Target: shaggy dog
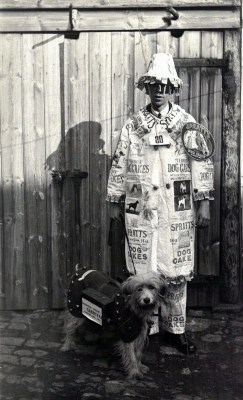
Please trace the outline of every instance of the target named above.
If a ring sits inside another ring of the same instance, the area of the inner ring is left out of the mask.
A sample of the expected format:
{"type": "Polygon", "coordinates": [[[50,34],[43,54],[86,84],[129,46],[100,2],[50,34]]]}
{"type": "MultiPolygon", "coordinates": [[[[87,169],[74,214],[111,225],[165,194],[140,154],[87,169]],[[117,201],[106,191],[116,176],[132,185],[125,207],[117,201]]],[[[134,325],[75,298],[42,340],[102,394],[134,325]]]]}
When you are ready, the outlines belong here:
{"type": "MultiPolygon", "coordinates": [[[[149,368],[142,364],[142,357],[145,346],[148,342],[148,336],[150,328],[153,323],[152,317],[154,312],[157,310],[160,302],[160,292],[164,285],[159,275],[151,272],[146,274],[131,276],[121,285],[121,293],[123,296],[126,308],[139,322],[139,329],[135,339],[131,341],[125,341],[120,338],[113,344],[116,352],[121,358],[123,368],[129,379],[142,377],[144,373],[148,372],[149,368]]],[[[75,318],[69,313],[64,324],[65,336],[65,340],[61,350],[66,352],[75,346],[73,339],[76,330],[85,320],[85,318],[75,318]]],[[[128,325],[128,330],[131,329],[128,325]]]]}
{"type": "Polygon", "coordinates": [[[150,327],[153,323],[152,316],[155,311],[158,307],[160,302],[160,292],[163,285],[159,275],[155,273],[149,273],[142,275],[138,275],[128,278],[123,284],[123,292],[126,299],[127,305],[143,322],[141,331],[135,340],[130,343],[125,343],[121,340],[115,344],[116,349],[121,357],[123,367],[129,378],[142,377],[144,373],[148,372],[149,368],[142,364],[142,357],[145,346],[148,342],[148,336],[150,327]]]}

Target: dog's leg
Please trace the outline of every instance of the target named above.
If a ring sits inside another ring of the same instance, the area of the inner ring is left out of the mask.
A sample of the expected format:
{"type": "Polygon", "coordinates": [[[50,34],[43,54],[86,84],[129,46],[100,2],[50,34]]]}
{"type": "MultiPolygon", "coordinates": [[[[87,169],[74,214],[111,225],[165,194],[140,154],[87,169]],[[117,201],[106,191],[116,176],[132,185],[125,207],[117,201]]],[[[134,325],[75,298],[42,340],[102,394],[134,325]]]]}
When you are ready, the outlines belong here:
{"type": "Polygon", "coordinates": [[[142,374],[138,366],[137,358],[135,354],[135,351],[134,342],[128,343],[124,343],[123,341],[119,341],[116,345],[118,352],[121,357],[124,370],[127,374],[129,379],[142,377],[142,374]]]}
{"type": "Polygon", "coordinates": [[[65,312],[64,321],[64,336],[65,334],[64,342],[61,348],[61,351],[65,352],[70,350],[74,348],[75,346],[74,339],[74,335],[76,330],[85,320],[86,319],[77,318],[73,317],[68,311],[65,312]]]}
{"type": "Polygon", "coordinates": [[[143,353],[145,346],[147,338],[148,327],[147,326],[144,326],[140,334],[136,339],[134,343],[135,349],[135,353],[137,360],[138,367],[141,373],[144,374],[148,372],[149,371],[149,367],[143,364],[142,363],[142,359],[143,353]]]}

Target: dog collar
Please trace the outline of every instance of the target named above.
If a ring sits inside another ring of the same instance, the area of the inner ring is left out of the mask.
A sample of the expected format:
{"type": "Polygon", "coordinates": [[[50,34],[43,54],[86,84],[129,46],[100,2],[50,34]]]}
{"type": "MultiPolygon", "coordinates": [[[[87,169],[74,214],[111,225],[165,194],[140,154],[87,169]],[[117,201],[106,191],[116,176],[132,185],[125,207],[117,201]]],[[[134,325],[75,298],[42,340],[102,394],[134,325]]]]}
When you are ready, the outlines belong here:
{"type": "Polygon", "coordinates": [[[114,304],[114,320],[117,327],[117,337],[126,343],[129,343],[133,341],[137,338],[141,331],[143,323],[142,319],[141,319],[126,306],[125,298],[120,291],[115,295],[114,304]]]}

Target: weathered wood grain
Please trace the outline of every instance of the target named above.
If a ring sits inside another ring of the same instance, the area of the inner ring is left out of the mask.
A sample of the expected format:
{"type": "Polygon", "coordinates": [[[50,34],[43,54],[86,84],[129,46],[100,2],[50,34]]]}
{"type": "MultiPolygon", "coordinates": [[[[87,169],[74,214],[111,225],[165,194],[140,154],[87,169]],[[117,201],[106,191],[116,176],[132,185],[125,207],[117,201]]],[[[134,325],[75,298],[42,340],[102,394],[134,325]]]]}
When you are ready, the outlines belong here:
{"type": "Polygon", "coordinates": [[[239,192],[240,185],[239,178],[239,164],[240,120],[241,111],[240,96],[240,49],[239,36],[237,31],[226,31],[224,37],[224,56],[229,58],[230,61],[228,73],[224,75],[223,110],[224,117],[223,121],[222,154],[222,159],[223,165],[221,190],[222,206],[221,224],[222,248],[221,259],[222,263],[221,267],[223,283],[221,289],[221,296],[223,302],[234,303],[239,301],[240,276],[240,245],[239,241],[240,235],[240,206],[239,201],[240,197],[239,192]]]}
{"type": "MultiPolygon", "coordinates": [[[[113,156],[121,130],[126,120],[134,111],[134,37],[134,32],[114,32],[112,35],[112,100],[112,132],[111,155],[113,156]]],[[[122,222],[118,223],[112,221],[109,228],[111,230],[109,234],[111,249],[111,273],[112,277],[117,278],[117,277],[125,267],[125,236],[122,222]]],[[[111,163],[112,157],[111,156],[110,163],[111,163]]]]}
{"type": "MultiPolygon", "coordinates": [[[[68,40],[58,33],[49,34],[21,35],[4,34],[1,38],[1,74],[0,89],[6,96],[1,96],[1,155],[0,173],[3,207],[0,211],[0,235],[2,275],[2,289],[10,287],[6,300],[2,297],[1,306],[18,308],[20,303],[30,308],[62,307],[66,282],[66,271],[71,272],[77,259],[85,266],[111,273],[110,249],[108,245],[109,216],[105,200],[107,178],[119,131],[129,114],[145,104],[145,95],[134,88],[134,83],[145,71],[152,54],[158,51],[171,51],[176,58],[179,74],[188,86],[184,87],[181,105],[210,129],[216,138],[215,164],[216,168],[216,199],[212,216],[212,228],[199,240],[202,246],[198,272],[202,274],[218,274],[219,258],[219,219],[222,225],[223,275],[226,301],[235,301],[237,297],[239,269],[238,243],[239,225],[239,105],[239,54],[233,52],[233,68],[234,78],[225,90],[223,109],[225,113],[223,144],[224,151],[221,159],[221,69],[223,62],[222,32],[187,31],[180,39],[172,38],[169,31],[151,31],[140,32],[82,32],[77,41],[68,40]],[[55,183],[49,174],[52,169],[75,169],[89,171],[88,180],[83,180],[80,189],[80,221],[75,220],[75,200],[72,182],[55,183]],[[224,166],[222,191],[220,187],[220,163],[224,166]],[[14,287],[12,276],[17,272],[18,286],[14,287]],[[207,67],[208,60],[218,60],[218,64],[207,67]],[[220,214],[220,190],[223,201],[220,214]]],[[[216,297],[206,287],[202,290],[196,290],[190,299],[195,306],[215,301],[216,297]]],[[[228,31],[225,37],[225,52],[238,48],[238,33],[228,31]]],[[[124,236],[115,227],[115,236],[123,246],[124,236]]]]}
{"type": "MultiPolygon", "coordinates": [[[[240,0],[193,0],[166,0],[162,4],[160,0],[153,0],[148,2],[147,0],[139,0],[139,3],[135,0],[93,0],[85,1],[81,0],[77,0],[72,3],[74,8],[126,8],[133,7],[131,8],[143,7],[147,8],[172,6],[175,7],[222,7],[231,7],[240,6],[241,4],[240,0]]],[[[69,8],[70,4],[70,0],[1,0],[1,5],[0,9],[38,9],[53,8],[58,9],[69,8]]]]}
{"type": "Polygon", "coordinates": [[[111,32],[105,33],[92,33],[90,36],[90,47],[92,51],[90,54],[90,76],[89,80],[90,86],[90,183],[90,195],[91,213],[90,217],[91,221],[91,240],[90,244],[91,258],[91,264],[94,269],[100,269],[107,273],[110,273],[110,249],[108,245],[109,218],[108,209],[108,205],[106,201],[106,189],[108,176],[110,168],[111,138],[111,41],[111,32]]]}
{"type": "Polygon", "coordinates": [[[134,32],[114,32],[112,35],[112,138],[111,157],[114,153],[121,129],[127,119],[134,111],[134,36],[134,32]]]}
{"type": "MultiPolygon", "coordinates": [[[[157,32],[157,52],[166,52],[170,53],[173,57],[177,71],[178,71],[178,69],[181,64],[181,60],[182,59],[178,58],[179,54],[179,39],[171,36],[170,32],[160,31],[162,32],[157,32]]],[[[177,104],[179,100],[178,96],[171,96],[171,101],[172,101],[177,104]]]]}
{"type": "MultiPolygon", "coordinates": [[[[179,75],[183,82],[182,92],[179,98],[179,104],[197,120],[199,112],[200,92],[199,86],[200,84],[200,72],[199,68],[183,68],[183,67],[179,69],[179,75]]],[[[179,40],[179,54],[181,58],[190,58],[195,59],[200,57],[200,53],[201,33],[198,31],[189,31],[184,33],[182,37],[179,40]]]]}
{"type": "MultiPolygon", "coordinates": [[[[12,245],[14,238],[14,218],[12,186],[12,164],[8,162],[12,159],[11,152],[11,138],[13,134],[12,131],[13,129],[11,120],[9,113],[12,116],[13,110],[13,105],[10,97],[6,103],[2,104],[1,119],[1,124],[2,134],[1,138],[2,150],[2,162],[3,196],[4,218],[4,237],[5,241],[4,256],[9,267],[9,271],[5,271],[5,294],[6,306],[8,307],[11,303],[11,297],[9,298],[8,285],[10,282],[10,294],[13,295],[13,287],[11,282],[13,271],[13,260],[12,245]],[[11,108],[11,112],[9,112],[11,108]]],[[[6,49],[6,56],[3,60],[3,74],[5,71],[5,84],[3,90],[6,94],[8,92],[12,94],[13,90],[13,80],[11,75],[8,75],[9,70],[13,76],[13,48],[14,46],[16,51],[16,41],[11,43],[10,47],[7,52],[7,43],[13,40],[11,34],[5,42],[3,48],[6,49]]]]}
{"type": "Polygon", "coordinates": [[[35,35],[37,36],[27,35],[23,37],[23,80],[25,84],[23,86],[23,113],[24,145],[25,184],[26,218],[27,222],[26,227],[27,254],[26,256],[27,268],[28,296],[28,304],[29,308],[48,307],[48,286],[47,263],[47,239],[46,216],[46,185],[44,165],[45,163],[45,139],[44,116],[44,91],[43,54],[42,47],[35,46],[42,40],[42,34],[35,35]]]}
{"type": "Polygon", "coordinates": [[[1,193],[2,195],[2,212],[1,241],[2,245],[1,252],[3,256],[2,261],[2,270],[4,282],[5,308],[11,308],[16,304],[18,309],[27,307],[26,288],[26,269],[24,244],[25,240],[24,231],[25,224],[24,193],[23,151],[22,110],[22,87],[21,83],[22,71],[21,36],[16,36],[8,35],[1,38],[1,48],[4,54],[2,58],[1,72],[2,76],[1,83],[1,141],[2,163],[1,169],[2,185],[1,193]]]}
{"type": "Polygon", "coordinates": [[[64,231],[63,210],[64,204],[63,187],[62,183],[56,183],[51,177],[50,170],[64,170],[65,161],[64,154],[63,138],[64,132],[62,128],[64,109],[62,109],[63,103],[63,94],[61,91],[61,81],[63,78],[63,36],[51,35],[44,35],[37,45],[43,50],[44,69],[43,67],[45,94],[44,100],[45,122],[46,156],[45,161],[46,167],[47,201],[48,244],[48,251],[49,257],[47,261],[48,274],[49,278],[49,288],[50,292],[49,299],[53,308],[62,307],[64,304],[64,297],[66,285],[66,243],[64,231]]]}
{"type": "MultiPolygon", "coordinates": [[[[221,203],[220,194],[221,166],[221,154],[222,148],[221,144],[222,130],[222,70],[215,68],[202,68],[201,73],[201,105],[200,122],[210,130],[214,137],[215,141],[215,153],[213,158],[214,166],[214,177],[215,199],[210,205],[210,209],[211,219],[209,228],[199,233],[199,256],[201,260],[199,273],[202,275],[219,275],[220,228],[221,203]]],[[[220,32],[202,32],[202,57],[216,57],[221,58],[223,55],[223,34],[220,32]]]]}
{"type": "MultiPolygon", "coordinates": [[[[65,157],[67,170],[77,170],[86,171],[89,175],[90,153],[89,145],[90,139],[90,133],[89,84],[89,37],[88,33],[82,33],[77,41],[65,40],[64,48],[65,66],[64,70],[65,78],[65,157]]],[[[89,177],[81,181],[76,182],[80,189],[75,188],[75,182],[66,182],[65,191],[66,202],[67,208],[65,214],[65,229],[69,229],[70,233],[68,242],[67,255],[68,253],[67,272],[72,273],[75,264],[78,263],[83,267],[90,268],[90,200],[89,191],[90,181],[89,177]],[[79,204],[75,204],[75,190],[79,193],[79,204]]]]}
{"type": "MultiPolygon", "coordinates": [[[[239,9],[231,9],[213,10],[207,9],[203,10],[184,10],[180,12],[180,18],[170,25],[162,19],[168,16],[167,11],[149,10],[104,10],[81,10],[78,13],[75,29],[77,31],[110,31],[153,30],[190,29],[188,30],[205,29],[225,29],[240,28],[241,24],[240,19],[240,13],[239,9]]],[[[63,32],[70,30],[69,17],[69,13],[59,10],[41,11],[5,11],[0,13],[0,32],[63,32]]]]}
{"type": "MultiPolygon", "coordinates": [[[[3,162],[2,155],[2,151],[0,151],[0,309],[4,309],[5,307],[5,279],[4,256],[3,252],[4,248],[4,221],[3,198],[3,185],[2,168],[3,162]]],[[[2,94],[4,90],[4,80],[1,80],[0,85],[0,90],[2,94]]],[[[3,36],[1,34],[0,36],[0,48],[3,48],[4,46],[3,36]]],[[[0,57],[0,70],[3,71],[3,57],[0,57]]],[[[0,132],[0,147],[2,150],[2,140],[1,138],[2,134],[1,129],[0,132]]],[[[0,126],[2,126],[2,119],[0,114],[0,126]]],[[[0,106],[2,110],[2,103],[0,98],[0,106]]]]}
{"type": "MultiPolygon", "coordinates": [[[[156,33],[148,33],[144,34],[141,32],[135,32],[134,53],[134,65],[135,75],[134,73],[135,80],[135,84],[138,80],[147,70],[151,59],[153,54],[156,53],[157,42],[156,33]]],[[[149,97],[146,95],[144,90],[142,91],[136,89],[134,93],[134,110],[136,111],[150,102],[149,97]]]]}
{"type": "MultiPolygon", "coordinates": [[[[183,68],[179,68],[178,73],[183,82],[182,90],[179,99],[179,105],[193,116],[197,120],[199,111],[200,97],[200,68],[185,68],[181,67],[183,68]]],[[[200,58],[200,51],[201,35],[199,31],[191,32],[185,32],[183,36],[179,40],[178,53],[181,58],[200,58]]],[[[194,268],[195,274],[198,274],[199,267],[198,252],[198,238],[196,233],[195,247],[194,245],[195,256],[194,254],[195,265],[194,268]]]]}
{"type": "MultiPolygon", "coordinates": [[[[167,52],[171,54],[174,60],[176,59],[174,58],[178,58],[179,40],[180,39],[171,36],[170,32],[160,31],[162,32],[157,32],[157,52],[167,52]]],[[[178,61],[179,62],[180,62],[179,58],[178,61]]]]}

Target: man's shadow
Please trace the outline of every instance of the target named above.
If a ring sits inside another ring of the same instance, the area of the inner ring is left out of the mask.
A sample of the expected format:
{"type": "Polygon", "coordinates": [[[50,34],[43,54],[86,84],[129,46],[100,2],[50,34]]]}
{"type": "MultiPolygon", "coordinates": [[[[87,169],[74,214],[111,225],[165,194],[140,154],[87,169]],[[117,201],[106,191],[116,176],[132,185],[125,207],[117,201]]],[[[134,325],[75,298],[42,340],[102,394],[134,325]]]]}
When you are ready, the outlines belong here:
{"type": "MultiPolygon", "coordinates": [[[[109,213],[109,206],[105,199],[107,182],[111,165],[111,157],[105,152],[105,141],[101,138],[102,128],[100,122],[90,121],[84,121],[69,129],[66,135],[62,136],[56,150],[47,157],[45,165],[53,177],[53,188],[52,193],[55,199],[51,200],[54,204],[60,222],[58,227],[57,240],[57,249],[66,249],[66,256],[62,258],[59,273],[63,275],[65,270],[69,276],[73,272],[74,266],[78,264],[92,269],[99,269],[115,278],[120,275],[125,266],[124,245],[124,229],[121,223],[110,222],[109,213]],[[81,180],[69,178],[67,172],[88,172],[88,177],[81,180]],[[60,175],[53,173],[59,171],[60,175]]],[[[65,281],[65,275],[61,279],[65,281]]]]}

